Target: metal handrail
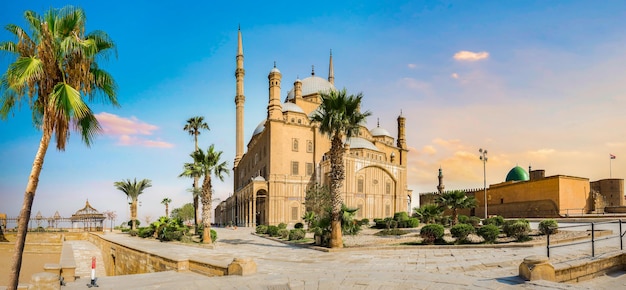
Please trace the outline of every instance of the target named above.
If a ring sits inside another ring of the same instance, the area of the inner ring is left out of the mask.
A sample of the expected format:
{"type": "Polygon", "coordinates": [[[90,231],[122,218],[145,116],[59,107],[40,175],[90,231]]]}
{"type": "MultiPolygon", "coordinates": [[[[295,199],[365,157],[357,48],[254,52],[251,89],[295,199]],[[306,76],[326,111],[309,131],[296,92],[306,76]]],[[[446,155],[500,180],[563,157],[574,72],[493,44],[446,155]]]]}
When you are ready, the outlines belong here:
{"type": "MultiPolygon", "coordinates": [[[[620,219],[616,221],[594,222],[589,223],[591,227],[591,241],[585,241],[566,243],[564,244],[550,245],[550,231],[548,231],[546,240],[547,242],[546,249],[547,253],[547,257],[550,257],[550,249],[555,248],[571,246],[589,243],[593,244],[592,245],[592,257],[595,257],[595,242],[598,241],[607,240],[619,237],[620,241],[620,250],[623,250],[623,238],[626,234],[626,231],[622,231],[622,220],[620,219]],[[598,239],[595,238],[595,226],[602,224],[609,224],[612,223],[619,223],[619,232],[618,236],[613,236],[605,237],[598,239]]],[[[568,228],[581,227],[585,227],[589,225],[576,225],[574,226],[569,226],[559,227],[559,229],[568,228]]]]}

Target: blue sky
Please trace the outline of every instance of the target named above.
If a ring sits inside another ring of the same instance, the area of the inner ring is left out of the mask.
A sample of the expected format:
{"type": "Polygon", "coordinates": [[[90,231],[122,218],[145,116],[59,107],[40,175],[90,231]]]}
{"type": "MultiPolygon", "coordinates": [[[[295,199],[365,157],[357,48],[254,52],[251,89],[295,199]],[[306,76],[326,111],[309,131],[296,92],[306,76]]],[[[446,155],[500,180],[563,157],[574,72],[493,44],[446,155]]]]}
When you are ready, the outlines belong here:
{"type": "MultiPolygon", "coordinates": [[[[49,147],[33,207],[33,213],[71,215],[88,199],[96,209],[117,211],[119,221],[129,218],[125,195],[113,188],[113,182],[128,178],[150,178],[154,184],[140,198],[139,218],[163,216],[162,198],[172,198],[171,209],[190,201],[191,180],[177,178],[193,147],[193,139],[182,129],[188,117],[204,115],[212,130],[201,134],[199,142],[203,149],[214,143],[231,166],[234,156],[234,130],[235,62],[237,27],[242,26],[245,60],[245,140],[265,116],[268,95],[267,76],[275,60],[283,75],[282,95],[286,95],[295,79],[309,76],[313,64],[318,76],[327,77],[329,50],[333,52],[336,86],[352,93],[364,92],[363,107],[373,112],[367,125],[374,128],[379,117],[380,125],[396,135],[396,119],[401,109],[407,120],[407,137],[409,148],[409,187],[414,193],[435,191],[438,167],[443,167],[446,189],[483,187],[483,169],[477,149],[488,148],[487,184],[501,182],[514,165],[546,170],[547,175],[559,174],[586,177],[595,180],[609,177],[609,153],[617,156],[611,165],[612,177],[625,178],[626,138],[624,133],[626,92],[626,3],[619,1],[326,1],[306,2],[280,1],[266,2],[252,1],[187,3],[167,1],[6,1],[0,4],[0,26],[12,23],[26,27],[22,14],[28,9],[43,13],[48,7],[81,6],[87,14],[87,31],[105,30],[117,44],[118,56],[100,64],[116,78],[121,109],[97,103],[91,104],[106,130],[89,149],[73,134],[65,153],[49,147]]],[[[32,126],[26,103],[7,120],[0,123],[0,211],[17,216],[41,133],[32,126]]],[[[224,199],[233,191],[231,177],[215,183],[216,197],[224,199]]],[[[0,69],[4,72],[13,58],[0,54],[0,69]]],[[[1,30],[0,41],[13,39],[7,31],[1,30]]]]}

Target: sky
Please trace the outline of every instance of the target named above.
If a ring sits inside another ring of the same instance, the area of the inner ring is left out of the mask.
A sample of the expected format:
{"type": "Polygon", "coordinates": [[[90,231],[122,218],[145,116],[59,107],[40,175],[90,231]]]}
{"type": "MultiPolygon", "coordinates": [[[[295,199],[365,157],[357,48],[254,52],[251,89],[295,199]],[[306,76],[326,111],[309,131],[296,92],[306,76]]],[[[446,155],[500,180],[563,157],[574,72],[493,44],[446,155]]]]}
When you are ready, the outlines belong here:
{"type": "MultiPolygon", "coordinates": [[[[216,146],[231,167],[235,152],[235,62],[238,26],[243,34],[245,78],[245,144],[259,122],[265,118],[268,99],[268,74],[275,62],[282,73],[282,96],[286,96],[296,78],[308,77],[314,64],[317,76],[327,77],[329,54],[332,48],[336,87],[364,95],[362,108],[370,110],[369,129],[379,124],[396,137],[398,114],[406,117],[408,156],[408,186],[414,193],[413,206],[417,206],[418,193],[436,191],[438,169],[442,167],[446,189],[482,188],[485,174],[487,185],[503,182],[509,170],[517,165],[545,170],[547,176],[560,174],[595,179],[626,177],[626,49],[626,1],[274,1],[201,1],[189,3],[170,1],[3,1],[0,5],[0,25],[15,24],[26,27],[22,12],[30,9],[42,14],[48,9],[72,5],[84,8],[87,16],[86,31],[105,30],[117,45],[117,56],[98,63],[113,75],[118,85],[119,108],[100,103],[89,103],[104,129],[89,148],[74,133],[64,153],[49,146],[32,209],[48,218],[57,211],[66,218],[84,206],[86,200],[99,211],[116,211],[118,222],[130,219],[126,196],[112,185],[117,180],[149,178],[154,185],[139,196],[138,220],[155,219],[164,214],[163,197],[171,198],[170,210],[191,201],[191,179],[178,177],[194,146],[193,139],[183,128],[188,118],[203,115],[211,128],[199,136],[200,147],[216,146]],[[479,148],[488,149],[485,171],[479,156],[479,148]]],[[[33,125],[26,102],[6,120],[0,120],[0,211],[17,217],[41,134],[33,125]]],[[[215,197],[225,200],[233,191],[232,175],[222,182],[214,181],[215,197]]],[[[4,73],[14,57],[0,53],[0,70],[4,73]]],[[[15,40],[11,34],[1,29],[0,41],[15,40]]]]}

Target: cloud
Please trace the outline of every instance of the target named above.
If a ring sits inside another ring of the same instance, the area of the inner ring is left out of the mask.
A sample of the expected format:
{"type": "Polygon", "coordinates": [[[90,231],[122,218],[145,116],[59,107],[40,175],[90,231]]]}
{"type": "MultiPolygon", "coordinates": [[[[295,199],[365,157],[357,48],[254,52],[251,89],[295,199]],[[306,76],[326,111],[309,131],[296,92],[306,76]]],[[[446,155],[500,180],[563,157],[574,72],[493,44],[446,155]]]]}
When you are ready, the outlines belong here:
{"type": "Polygon", "coordinates": [[[481,60],[486,59],[489,57],[489,53],[485,51],[479,52],[464,51],[460,51],[454,54],[454,59],[458,61],[477,61],[481,60]]]}
{"type": "Polygon", "coordinates": [[[460,76],[456,73],[452,73],[451,76],[453,79],[458,79],[459,77],[460,76]]]}
{"type": "Polygon", "coordinates": [[[159,129],[157,126],[145,123],[139,120],[135,117],[127,118],[122,117],[109,113],[103,112],[95,115],[103,130],[103,134],[117,139],[118,140],[117,144],[123,146],[138,146],[145,147],[168,148],[172,148],[174,144],[158,140],[152,140],[140,137],[141,136],[149,136],[153,134],[153,132],[159,129]]]}
{"type": "Polygon", "coordinates": [[[437,150],[431,145],[427,145],[423,147],[422,151],[427,154],[429,155],[433,155],[437,153],[437,150]]]}
{"type": "Polygon", "coordinates": [[[411,69],[415,69],[417,66],[416,64],[410,63],[406,66],[411,69]]]}

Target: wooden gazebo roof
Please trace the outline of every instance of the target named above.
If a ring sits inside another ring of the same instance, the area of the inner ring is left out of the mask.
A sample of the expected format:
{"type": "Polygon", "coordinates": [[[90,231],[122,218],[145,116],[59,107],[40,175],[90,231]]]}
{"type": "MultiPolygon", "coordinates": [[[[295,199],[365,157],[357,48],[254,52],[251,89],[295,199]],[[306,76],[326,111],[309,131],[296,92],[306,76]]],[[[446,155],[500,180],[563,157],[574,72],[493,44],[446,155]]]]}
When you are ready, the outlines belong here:
{"type": "Polygon", "coordinates": [[[73,221],[94,220],[99,220],[101,221],[105,219],[105,218],[104,214],[100,213],[94,208],[89,204],[88,200],[87,200],[84,208],[81,209],[71,216],[70,220],[73,221]]]}

